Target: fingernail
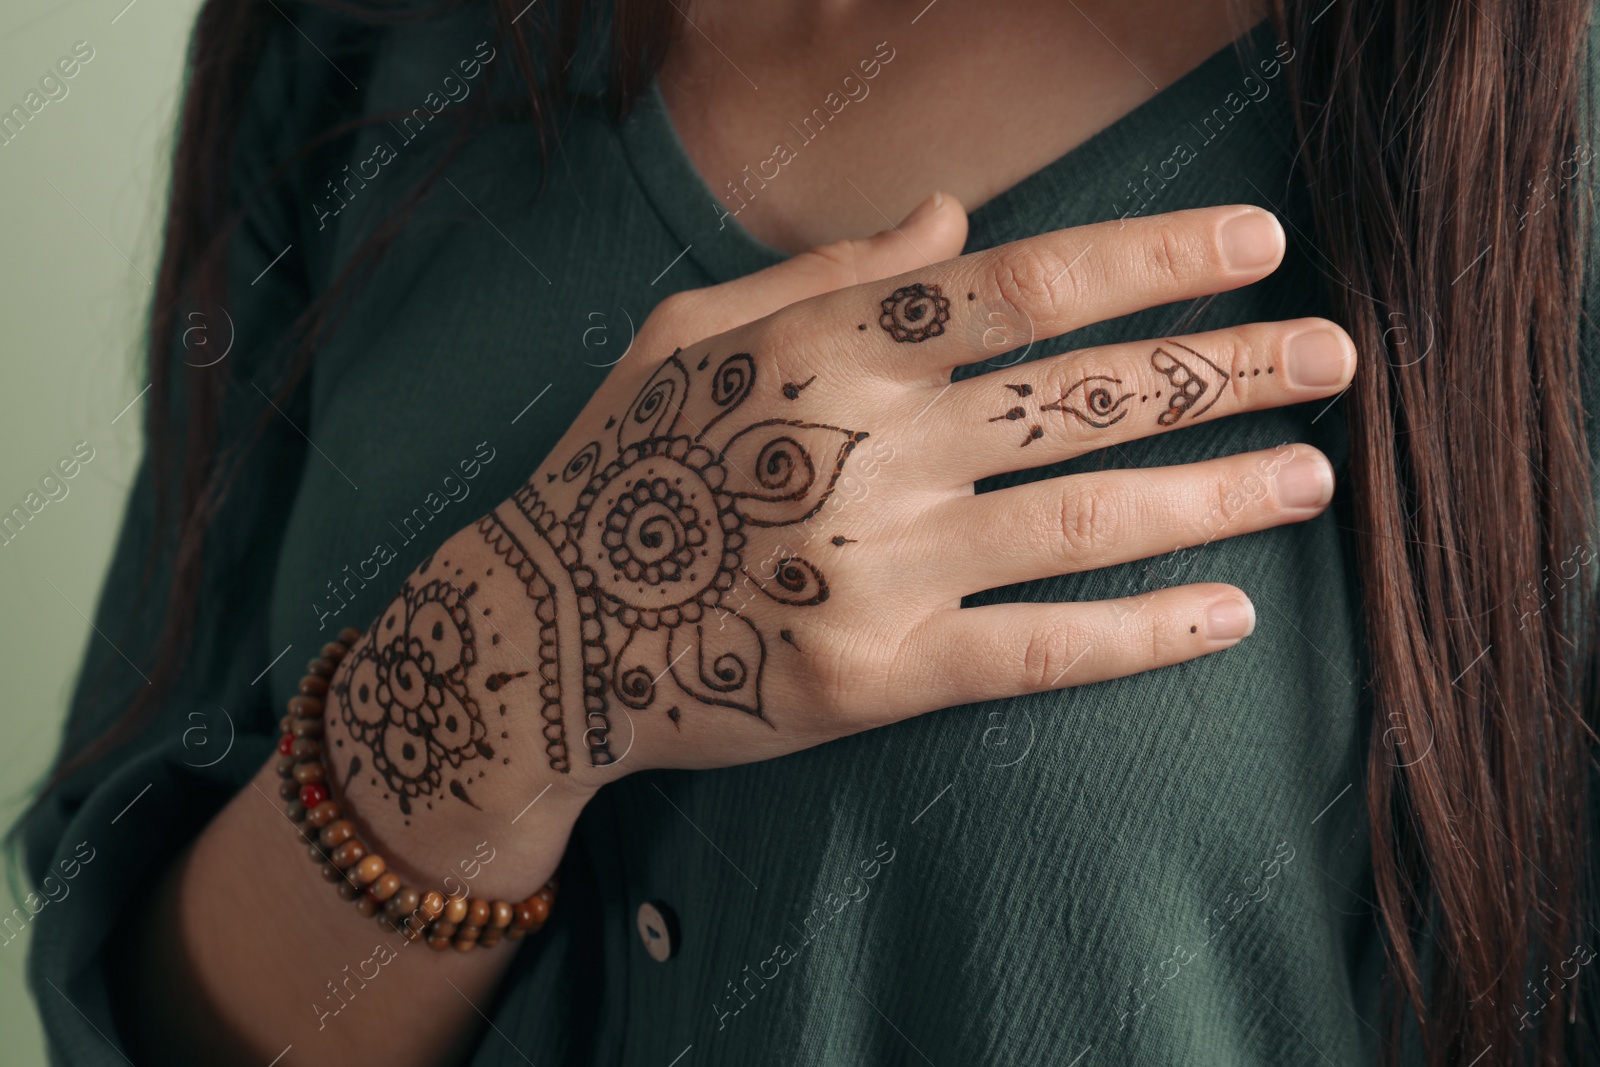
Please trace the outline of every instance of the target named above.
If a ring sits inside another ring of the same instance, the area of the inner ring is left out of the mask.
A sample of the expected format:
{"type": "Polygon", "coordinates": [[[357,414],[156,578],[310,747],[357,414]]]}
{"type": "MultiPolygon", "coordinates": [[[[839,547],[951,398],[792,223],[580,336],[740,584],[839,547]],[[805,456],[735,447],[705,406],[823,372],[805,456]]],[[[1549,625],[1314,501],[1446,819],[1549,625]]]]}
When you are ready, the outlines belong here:
{"type": "Polygon", "coordinates": [[[1316,328],[1295,336],[1289,340],[1285,360],[1285,372],[1292,386],[1304,388],[1325,388],[1344,384],[1350,376],[1351,355],[1345,341],[1336,331],[1325,328],[1316,328]]]}
{"type": "Polygon", "coordinates": [[[1333,475],[1325,459],[1315,455],[1301,455],[1279,468],[1274,478],[1277,497],[1282,506],[1293,508],[1321,508],[1331,500],[1334,490],[1333,475]]]}
{"type": "Polygon", "coordinates": [[[1207,610],[1205,617],[1205,630],[1207,638],[1214,641],[1231,641],[1240,640],[1252,634],[1255,623],[1255,613],[1252,604],[1246,597],[1231,595],[1212,604],[1207,610]]]}
{"type": "Polygon", "coordinates": [[[905,217],[900,225],[903,227],[916,225],[936,212],[943,203],[943,193],[936,191],[924,200],[905,217]]]}
{"type": "Polygon", "coordinates": [[[1275,264],[1282,255],[1284,243],[1283,231],[1274,217],[1263,211],[1247,211],[1224,222],[1219,235],[1220,246],[1225,265],[1233,271],[1254,271],[1275,264]]]}

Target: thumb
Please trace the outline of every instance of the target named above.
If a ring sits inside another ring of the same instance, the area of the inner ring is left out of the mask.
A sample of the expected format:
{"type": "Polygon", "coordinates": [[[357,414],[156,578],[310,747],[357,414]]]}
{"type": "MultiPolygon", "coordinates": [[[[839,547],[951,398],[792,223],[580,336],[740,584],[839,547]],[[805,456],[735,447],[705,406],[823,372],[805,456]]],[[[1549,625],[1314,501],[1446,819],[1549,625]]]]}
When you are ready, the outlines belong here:
{"type": "Polygon", "coordinates": [[[714,298],[694,301],[705,334],[719,333],[763,317],[798,301],[853,285],[886,278],[958,256],[966,240],[968,224],[965,209],[953,195],[935,192],[917,206],[900,224],[869,237],[837,241],[797,255],[784,262],[745,277],[697,292],[696,296],[714,298]]]}

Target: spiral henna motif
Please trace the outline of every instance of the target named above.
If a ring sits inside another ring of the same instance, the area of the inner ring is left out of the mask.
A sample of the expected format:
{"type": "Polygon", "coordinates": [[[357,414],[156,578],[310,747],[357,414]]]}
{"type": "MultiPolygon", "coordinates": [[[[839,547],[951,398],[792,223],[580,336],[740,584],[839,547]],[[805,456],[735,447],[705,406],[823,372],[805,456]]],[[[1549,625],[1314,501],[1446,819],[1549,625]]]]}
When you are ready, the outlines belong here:
{"type": "MultiPolygon", "coordinates": [[[[479,523],[480,534],[521,580],[541,626],[540,667],[546,749],[553,770],[570,771],[570,733],[579,730],[592,765],[612,763],[610,709],[661,715],[674,724],[697,704],[731,708],[764,719],[761,690],[767,643],[734,599],[735,582],[787,606],[812,606],[828,599],[828,584],[816,566],[794,554],[746,567],[746,527],[778,527],[806,521],[825,505],[847,458],[864,433],[795,420],[765,420],[724,428],[756,386],[757,365],[748,353],[731,354],[712,367],[710,355],[695,360],[678,351],[662,363],[615,425],[616,443],[592,442],[568,459],[558,476],[547,475],[548,500],[531,481],[479,523]]],[[[924,330],[942,325],[949,304],[934,291],[922,293],[923,313],[897,303],[924,330]]]]}
{"type": "Polygon", "coordinates": [[[937,285],[915,283],[896,290],[881,302],[880,326],[898,343],[919,343],[942,334],[949,317],[949,301],[937,285]]]}

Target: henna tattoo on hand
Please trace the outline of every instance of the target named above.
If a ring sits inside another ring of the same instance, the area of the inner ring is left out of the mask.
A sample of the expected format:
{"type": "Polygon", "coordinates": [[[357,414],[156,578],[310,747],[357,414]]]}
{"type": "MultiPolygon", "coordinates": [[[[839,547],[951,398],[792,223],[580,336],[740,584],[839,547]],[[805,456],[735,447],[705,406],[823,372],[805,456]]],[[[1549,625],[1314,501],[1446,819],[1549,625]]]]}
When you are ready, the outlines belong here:
{"type": "Polygon", "coordinates": [[[1043,411],[1059,411],[1073,416],[1084,424],[1099,429],[1104,429],[1122,420],[1128,413],[1124,406],[1135,394],[1121,390],[1122,379],[1105,376],[1089,376],[1078,382],[1058,400],[1039,409],[1043,411]]]}
{"type": "MultiPolygon", "coordinates": [[[[1153,369],[1167,379],[1172,388],[1156,420],[1163,428],[1174,425],[1187,414],[1196,419],[1210,409],[1220,398],[1229,377],[1227,372],[1199,352],[1171,340],[1154,350],[1149,358],[1153,369]]],[[[1124,388],[1122,379],[1109,375],[1090,375],[1077,382],[1058,399],[1037,408],[1037,413],[1058,411],[1093,429],[1106,429],[1122,421],[1129,414],[1136,394],[1124,388]]],[[[1018,422],[1030,417],[1027,406],[1019,403],[986,420],[990,422],[1018,422]]],[[[1032,424],[1018,447],[1026,447],[1044,435],[1042,425],[1032,424]]],[[[1004,385],[1024,401],[1032,395],[1033,387],[1027,384],[1004,385]]],[[[1139,405],[1151,401],[1152,394],[1138,394],[1139,405]]],[[[1261,368],[1248,370],[1249,376],[1260,376],[1261,368]]],[[[1159,402],[1164,394],[1158,389],[1152,396],[1159,402]]],[[[1270,375],[1276,369],[1269,365],[1264,372],[1270,375]]],[[[1240,378],[1248,376],[1245,369],[1238,372],[1240,378]]]]}
{"type": "Polygon", "coordinates": [[[898,342],[919,343],[945,333],[945,324],[949,319],[949,301],[937,285],[914,283],[897,289],[881,302],[880,326],[898,342]]]}
{"type": "Polygon", "coordinates": [[[1168,379],[1174,390],[1169,395],[1166,408],[1156,420],[1162,426],[1172,426],[1188,412],[1197,417],[1211,407],[1221,397],[1221,386],[1227,383],[1228,374],[1201,354],[1176,342],[1168,341],[1170,345],[1188,354],[1192,359],[1186,360],[1162,348],[1157,348],[1150,357],[1151,366],[1168,379]],[[1202,406],[1195,407],[1208,392],[1212,395],[1202,406]]]}
{"type": "MultiPolygon", "coordinates": [[[[816,565],[787,554],[766,571],[745,566],[746,530],[805,522],[827,502],[849,455],[867,433],[796,420],[768,419],[738,425],[732,417],[754,388],[757,367],[748,352],[728,356],[708,375],[709,355],[691,372],[675,353],[650,377],[616,425],[616,444],[587,444],[563,467],[563,482],[587,476],[575,498],[565,503],[543,498],[532,480],[478,523],[481,536],[520,578],[539,624],[542,717],[550,767],[561,773],[571,771],[569,729],[580,729],[591,765],[615,763],[609,744],[611,707],[643,711],[660,706],[675,726],[691,701],[738,710],[766,721],[760,692],[767,645],[762,633],[726,597],[740,575],[778,604],[811,607],[828,599],[829,585],[816,565]]],[[[814,379],[782,390],[791,400],[814,379]]]]}
{"type": "Polygon", "coordinates": [[[785,397],[790,400],[796,400],[802,391],[816,380],[816,375],[814,374],[804,382],[798,384],[791,382],[785,384],[782,388],[782,392],[785,397]]]}
{"type": "MultiPolygon", "coordinates": [[[[478,656],[467,602],[475,586],[463,592],[444,577],[419,586],[409,580],[394,603],[370,628],[364,642],[335,680],[332,695],[348,733],[370,752],[373,766],[408,816],[414,799],[428,799],[439,792],[445,767],[458,768],[471,760],[494,758],[479,709],[468,690],[466,676],[478,656]]],[[[451,779],[450,792],[470,804],[458,780],[451,779]]],[[[351,757],[350,777],[359,771],[359,757],[351,757]]],[[[422,564],[419,573],[426,574],[432,566],[431,558],[422,564]]]]}

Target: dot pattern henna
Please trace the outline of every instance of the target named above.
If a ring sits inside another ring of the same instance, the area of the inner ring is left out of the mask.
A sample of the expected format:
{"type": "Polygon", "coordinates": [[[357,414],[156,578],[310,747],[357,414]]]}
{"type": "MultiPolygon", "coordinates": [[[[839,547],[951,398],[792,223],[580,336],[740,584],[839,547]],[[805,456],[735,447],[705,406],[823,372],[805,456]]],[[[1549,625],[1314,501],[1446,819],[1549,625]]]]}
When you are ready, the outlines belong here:
{"type": "Polygon", "coordinates": [[[949,318],[949,301],[937,285],[914,283],[897,289],[881,302],[880,326],[897,342],[918,343],[943,334],[949,318]]]}
{"type": "MultiPolygon", "coordinates": [[[[474,633],[466,600],[471,596],[444,579],[419,585],[408,581],[396,602],[370,627],[365,642],[331,688],[343,721],[355,741],[369,749],[374,767],[409,816],[414,798],[430,798],[440,792],[444,767],[458,768],[476,758],[494,758],[477,705],[467,690],[466,674],[477,658],[474,633]]],[[[360,767],[359,757],[351,757],[351,775],[360,767]]],[[[453,782],[452,792],[465,799],[453,782]]]]}
{"type": "MultiPolygon", "coordinates": [[[[789,554],[767,567],[746,566],[747,530],[803,523],[825,504],[862,432],[784,418],[741,423],[736,414],[755,385],[756,367],[748,352],[728,356],[707,374],[708,355],[691,372],[676,352],[653,374],[615,425],[616,441],[586,444],[562,469],[581,473],[581,487],[572,499],[546,498],[531,480],[480,522],[479,533],[520,578],[540,626],[541,707],[549,766],[561,773],[571,771],[572,731],[579,731],[591,765],[615,763],[609,738],[614,707],[642,711],[660,708],[675,725],[694,703],[731,708],[765,720],[760,687],[768,643],[760,630],[730,602],[729,592],[742,576],[773,602],[808,607],[827,600],[830,586],[817,566],[789,554]]],[[[813,380],[781,389],[791,401],[813,380]]]]}

